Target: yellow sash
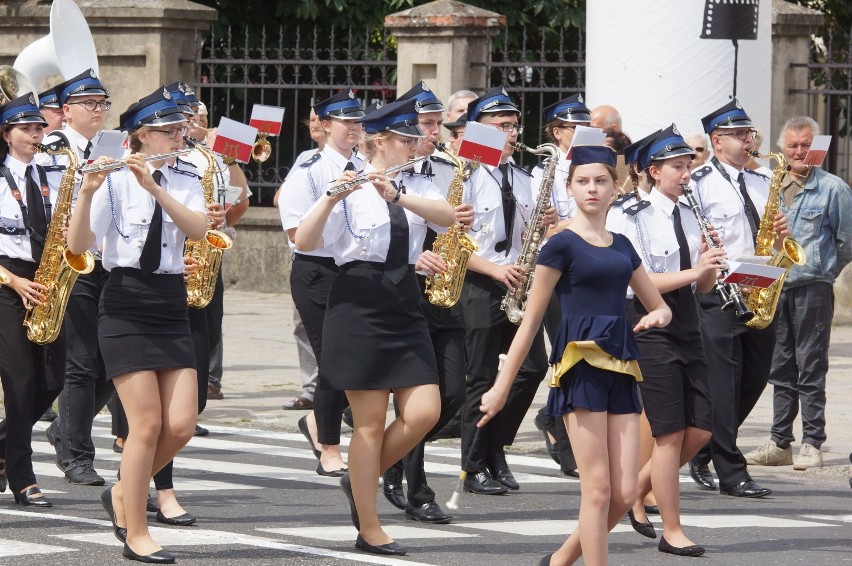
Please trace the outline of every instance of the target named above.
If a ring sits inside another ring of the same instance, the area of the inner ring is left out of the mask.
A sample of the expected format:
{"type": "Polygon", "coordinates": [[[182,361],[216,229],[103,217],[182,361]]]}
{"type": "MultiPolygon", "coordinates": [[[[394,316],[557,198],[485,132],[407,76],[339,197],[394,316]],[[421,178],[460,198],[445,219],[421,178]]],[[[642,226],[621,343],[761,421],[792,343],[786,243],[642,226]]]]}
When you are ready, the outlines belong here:
{"type": "Polygon", "coordinates": [[[572,367],[581,360],[585,360],[589,365],[601,369],[633,376],[636,381],[642,381],[642,376],[637,360],[623,360],[617,359],[605,352],[592,340],[571,342],[567,345],[560,360],[553,364],[553,372],[548,384],[549,387],[560,387],[561,377],[572,367]]]}

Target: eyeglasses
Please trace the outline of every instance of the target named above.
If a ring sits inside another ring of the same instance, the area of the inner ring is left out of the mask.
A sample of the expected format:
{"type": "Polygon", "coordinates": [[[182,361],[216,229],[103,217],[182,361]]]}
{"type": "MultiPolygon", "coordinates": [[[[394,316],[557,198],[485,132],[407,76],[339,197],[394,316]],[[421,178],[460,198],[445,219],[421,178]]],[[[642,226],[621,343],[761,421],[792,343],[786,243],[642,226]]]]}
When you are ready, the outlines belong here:
{"type": "Polygon", "coordinates": [[[186,126],[182,126],[178,128],[174,128],[166,130],[158,129],[152,129],[149,131],[164,133],[169,139],[173,140],[177,139],[178,136],[183,137],[188,134],[189,128],[186,126]]]}
{"type": "Polygon", "coordinates": [[[399,136],[401,137],[396,137],[397,140],[401,142],[409,149],[414,149],[420,146],[424,138],[414,137],[403,137],[399,136]]]}
{"type": "Polygon", "coordinates": [[[106,111],[110,110],[111,106],[111,102],[105,100],[97,101],[89,99],[91,100],[80,101],[76,102],[69,102],[66,104],[73,105],[80,105],[84,107],[87,111],[92,112],[96,110],[106,111]]]}
{"type": "Polygon", "coordinates": [[[704,152],[706,148],[699,146],[693,148],[695,152],[704,152]]]}
{"type": "Polygon", "coordinates": [[[757,132],[754,130],[740,130],[740,131],[728,133],[721,133],[717,135],[722,136],[731,136],[735,137],[740,141],[744,142],[750,139],[753,140],[756,138],[757,132]]]}
{"type": "Polygon", "coordinates": [[[519,124],[508,122],[497,124],[490,124],[500,130],[507,133],[511,133],[514,129],[518,135],[522,134],[524,130],[524,126],[519,124]]]}

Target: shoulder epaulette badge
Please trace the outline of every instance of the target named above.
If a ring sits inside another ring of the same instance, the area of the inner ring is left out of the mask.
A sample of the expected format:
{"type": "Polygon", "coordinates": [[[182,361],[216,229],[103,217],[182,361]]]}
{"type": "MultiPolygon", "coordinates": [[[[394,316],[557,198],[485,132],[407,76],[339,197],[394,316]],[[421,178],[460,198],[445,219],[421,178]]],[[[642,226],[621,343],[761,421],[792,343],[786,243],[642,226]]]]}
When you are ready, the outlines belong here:
{"type": "Polygon", "coordinates": [[[692,180],[697,182],[707,175],[713,171],[712,167],[708,165],[703,167],[692,172],[691,177],[692,180]]]}
{"type": "Polygon", "coordinates": [[[766,175],[757,171],[751,170],[747,168],[744,168],[744,171],[751,174],[761,177],[764,179],[769,180],[769,177],[766,175]]]}
{"type": "Polygon", "coordinates": [[[56,165],[50,165],[42,166],[42,169],[47,173],[61,172],[67,170],[65,165],[58,164],[56,165]]]}
{"type": "Polygon", "coordinates": [[[628,215],[635,216],[639,212],[650,206],[651,206],[651,202],[647,200],[641,200],[634,204],[628,207],[623,208],[623,212],[628,215]]]}
{"type": "Polygon", "coordinates": [[[300,165],[300,167],[307,168],[311,167],[314,164],[319,160],[321,159],[321,154],[318,152],[313,155],[307,160],[300,165]]]}
{"type": "Polygon", "coordinates": [[[617,198],[612,204],[613,207],[619,206],[619,207],[623,205],[631,199],[636,197],[635,193],[629,192],[617,198]]]}

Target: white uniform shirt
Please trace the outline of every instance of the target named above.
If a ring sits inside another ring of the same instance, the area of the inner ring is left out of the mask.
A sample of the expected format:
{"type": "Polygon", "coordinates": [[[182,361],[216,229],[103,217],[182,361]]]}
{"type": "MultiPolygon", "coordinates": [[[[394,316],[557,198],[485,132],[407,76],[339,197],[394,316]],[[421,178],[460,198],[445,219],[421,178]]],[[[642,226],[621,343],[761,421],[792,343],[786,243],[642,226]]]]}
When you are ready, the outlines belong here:
{"type": "Polygon", "coordinates": [[[306,150],[300,153],[290,168],[286,177],[285,176],[285,181],[289,178],[292,173],[296,170],[304,163],[310,159],[313,155],[321,151],[317,148],[306,150]]]}
{"type": "MultiPolygon", "coordinates": [[[[8,234],[7,230],[23,229],[24,225],[21,208],[18,202],[14,197],[4,176],[0,175],[0,255],[34,262],[29,235],[8,234]]],[[[28,208],[28,216],[32,217],[32,203],[28,202],[26,186],[26,169],[28,165],[8,155],[3,164],[8,167],[21,195],[23,204],[28,208]]],[[[49,200],[53,206],[52,215],[55,210],[55,206],[58,195],[59,174],[48,172],[47,177],[49,188],[49,200]]],[[[33,159],[32,179],[40,186],[39,176],[35,167],[36,163],[33,159]]],[[[43,198],[33,205],[44,208],[43,198]]]]}
{"type": "MultiPolygon", "coordinates": [[[[409,225],[409,264],[415,264],[423,250],[423,246],[427,233],[427,227],[438,233],[446,232],[446,228],[438,226],[409,211],[404,209],[409,225]]],[[[420,175],[400,174],[394,180],[398,185],[404,186],[406,194],[439,201],[445,200],[444,193],[428,177],[420,175]]]]}
{"type": "MultiPolygon", "coordinates": [[[[283,183],[279,197],[279,211],[284,231],[297,227],[306,213],[334,182],[341,177],[347,165],[350,161],[358,172],[363,168],[363,162],[353,153],[349,159],[327,145],[316,157],[305,162],[297,168],[293,168],[283,183]]],[[[301,254],[323,257],[333,257],[333,251],[329,245],[324,246],[309,252],[297,251],[301,254]]],[[[293,242],[290,249],[295,249],[293,242]]]]}
{"type": "MultiPolygon", "coordinates": [[[[387,201],[382,198],[371,183],[367,183],[335,205],[330,214],[323,231],[323,240],[326,248],[331,247],[335,261],[340,266],[352,261],[385,262],[390,242],[390,219],[387,201]]],[[[414,264],[421,253],[427,225],[426,220],[403,208],[409,225],[409,263],[414,264]]],[[[403,183],[406,188],[406,193],[434,200],[443,200],[439,190],[424,177],[405,176],[403,183]]],[[[376,171],[371,164],[366,165],[364,172],[376,171]]]]}
{"type": "Polygon", "coordinates": [[[522,247],[522,236],[527,227],[532,210],[533,202],[530,184],[531,177],[525,170],[511,164],[508,169],[516,203],[511,246],[505,251],[497,252],[494,246],[506,238],[501,194],[502,172],[496,167],[482,165],[475,170],[466,184],[468,188],[464,201],[470,203],[475,211],[471,230],[468,234],[480,247],[475,253],[487,260],[498,265],[509,265],[514,263],[522,247]]]}
{"type": "MultiPolygon", "coordinates": [[[[680,271],[680,254],[673,223],[674,202],[654,188],[646,200],[652,204],[633,215],[624,210],[637,202],[633,199],[627,200],[627,207],[612,207],[607,218],[607,229],[624,235],[629,239],[642,261],[646,271],[658,273],[680,271]]],[[[699,248],[701,239],[700,230],[693,213],[685,204],[678,204],[681,222],[688,245],[691,266],[697,265],[699,258],[699,248]]]]}
{"type": "MultiPolygon", "coordinates": [[[[735,168],[719,162],[731,178],[729,182],[711,162],[693,171],[693,177],[701,170],[709,167],[709,171],[697,180],[693,178],[690,182],[705,216],[710,224],[715,228],[731,260],[754,255],[754,245],[750,226],[745,213],[744,204],[737,180],[739,173],[735,168]]],[[[756,209],[758,220],[762,217],[768,197],[768,179],[751,171],[743,170],[747,191],[756,209]]]]}
{"type": "MultiPolygon", "coordinates": [[[[140,268],[139,260],[149,229],[155,207],[155,199],[140,186],[129,169],[123,168],[110,174],[102,187],[93,196],[91,212],[91,228],[98,240],[104,240],[103,265],[106,271],[116,267],[140,268]]],[[[163,164],[160,169],[163,173],[162,187],[174,198],[189,209],[206,215],[206,208],[198,176],[193,174],[178,171],[163,164]]],[[[185,236],[164,210],[163,215],[161,262],[155,273],[170,274],[180,274],[183,270],[183,256],[185,236]]],[[[153,172],[153,168],[149,163],[148,168],[153,172]]]]}
{"type": "MultiPolygon", "coordinates": [[[[567,187],[568,173],[571,161],[566,159],[567,154],[559,148],[558,163],[555,171],[551,194],[551,203],[556,209],[560,220],[572,218],[576,215],[576,204],[574,198],[569,195],[567,187]]],[[[531,185],[533,198],[534,202],[537,201],[541,185],[542,177],[544,170],[542,165],[537,165],[532,171],[532,178],[531,185]]]]}

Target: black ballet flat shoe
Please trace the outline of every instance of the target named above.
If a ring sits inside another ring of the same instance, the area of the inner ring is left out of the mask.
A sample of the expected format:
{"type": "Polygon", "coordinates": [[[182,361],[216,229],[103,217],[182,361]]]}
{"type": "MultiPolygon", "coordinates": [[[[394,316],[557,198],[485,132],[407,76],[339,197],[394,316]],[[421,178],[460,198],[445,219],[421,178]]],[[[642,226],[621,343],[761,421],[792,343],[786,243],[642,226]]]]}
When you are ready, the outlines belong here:
{"type": "Polygon", "coordinates": [[[118,453],[119,454],[123,453],[123,446],[118,444],[117,439],[113,441],[113,444],[112,449],[114,453],[118,453]]]}
{"type": "Polygon", "coordinates": [[[642,522],[636,521],[632,508],[627,514],[633,529],[638,533],[649,538],[656,539],[657,536],[654,528],[650,521],[642,522]]]}
{"type": "Polygon", "coordinates": [[[342,468],[328,471],[324,469],[321,462],[318,462],[316,472],[319,475],[329,477],[342,477],[348,470],[348,468],[342,468]]]}
{"type": "Polygon", "coordinates": [[[125,543],[122,553],[123,557],[145,563],[150,563],[171,564],[175,562],[175,557],[164,549],[155,552],[147,555],[140,555],[135,552],[125,543]]]}
{"type": "Polygon", "coordinates": [[[189,526],[195,524],[197,520],[196,517],[189,513],[185,513],[176,517],[166,517],[159,509],[156,514],[156,521],[163,524],[173,526],[189,526]]]}
{"type": "Polygon", "coordinates": [[[146,512],[151,513],[156,513],[160,511],[158,504],[157,496],[152,496],[148,495],[146,503],[146,512]]]}
{"type": "Polygon", "coordinates": [[[100,500],[103,507],[112,522],[114,535],[116,539],[123,543],[126,543],[127,533],[127,529],[119,527],[116,522],[115,514],[112,501],[112,496],[111,494],[112,486],[103,491],[100,496],[100,500]]]}
{"type": "Polygon", "coordinates": [[[554,553],[550,553],[542,558],[539,563],[539,566],[550,566],[551,559],[554,553]]]}
{"type": "Polygon", "coordinates": [[[703,555],[705,552],[705,548],[699,545],[692,545],[685,547],[678,548],[673,546],[662,536],[658,546],[658,551],[679,556],[692,557],[697,557],[703,555]]]}
{"type": "Polygon", "coordinates": [[[52,503],[47,498],[42,495],[39,497],[33,497],[34,495],[43,494],[37,486],[35,486],[26,490],[22,493],[17,492],[13,492],[15,503],[25,506],[31,506],[39,508],[48,508],[52,507],[52,503]]]}
{"type": "Polygon", "coordinates": [[[352,491],[351,482],[348,472],[341,477],[340,486],[348,500],[350,505],[351,520],[356,529],[360,531],[360,522],[352,491]]]}
{"type": "Polygon", "coordinates": [[[318,460],[321,456],[321,452],[317,448],[314,442],[311,437],[308,426],[307,421],[307,414],[298,420],[298,427],[307,440],[314,455],[318,460]]]}
{"type": "Polygon", "coordinates": [[[649,514],[660,515],[660,513],[658,505],[644,505],[644,509],[646,514],[649,514]]]}
{"type": "Polygon", "coordinates": [[[395,541],[390,543],[375,546],[368,543],[359,534],[355,543],[355,548],[367,552],[380,555],[388,555],[403,556],[407,553],[406,549],[395,541]]]}

